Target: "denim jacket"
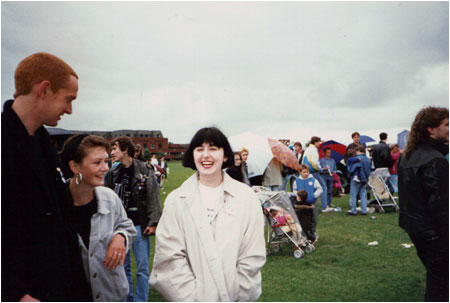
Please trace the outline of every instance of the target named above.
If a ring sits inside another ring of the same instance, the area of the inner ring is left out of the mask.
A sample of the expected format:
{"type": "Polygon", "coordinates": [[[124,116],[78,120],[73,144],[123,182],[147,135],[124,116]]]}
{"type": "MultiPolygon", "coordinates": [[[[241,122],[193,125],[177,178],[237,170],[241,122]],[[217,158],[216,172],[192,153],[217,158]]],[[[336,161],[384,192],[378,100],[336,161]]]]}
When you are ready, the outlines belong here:
{"type": "Polygon", "coordinates": [[[319,162],[321,167],[321,173],[328,174],[328,169],[324,170],[323,168],[327,166],[328,164],[331,174],[336,173],[337,169],[335,160],[332,158],[329,159],[325,157],[324,157],[319,160],[319,162]]]}
{"type": "Polygon", "coordinates": [[[354,157],[352,157],[348,158],[347,163],[347,169],[350,176],[352,179],[356,174],[358,177],[361,183],[367,183],[368,181],[371,169],[370,168],[370,161],[365,154],[361,154],[354,157]]]}
{"type": "Polygon", "coordinates": [[[127,216],[120,199],[113,191],[105,187],[96,187],[95,192],[98,202],[98,209],[91,219],[91,231],[89,241],[89,249],[86,248],[80,236],[78,236],[81,249],[83,264],[88,281],[90,281],[94,301],[125,301],[129,291],[129,286],[123,265],[119,264],[115,269],[109,270],[103,264],[109,244],[113,237],[119,233],[125,237],[126,241],[126,251],[128,251],[137,234],[136,230],[131,220],[127,216]]]}

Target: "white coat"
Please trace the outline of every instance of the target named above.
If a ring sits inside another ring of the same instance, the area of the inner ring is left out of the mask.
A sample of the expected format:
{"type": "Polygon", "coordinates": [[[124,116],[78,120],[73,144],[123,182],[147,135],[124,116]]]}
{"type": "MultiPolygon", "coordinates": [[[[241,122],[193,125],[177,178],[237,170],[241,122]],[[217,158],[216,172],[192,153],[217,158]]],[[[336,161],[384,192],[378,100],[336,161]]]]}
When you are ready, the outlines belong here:
{"type": "Polygon", "coordinates": [[[94,190],[98,203],[98,209],[91,219],[91,228],[88,251],[80,236],[78,236],[84,268],[86,274],[91,286],[94,301],[125,301],[129,291],[129,284],[125,272],[124,267],[119,263],[115,269],[109,270],[103,265],[108,246],[114,235],[120,233],[126,237],[126,251],[128,252],[130,246],[136,237],[137,233],[132,221],[127,216],[120,199],[111,189],[104,187],[95,187],[94,190]]]}
{"type": "Polygon", "coordinates": [[[183,183],[181,187],[174,191],[167,197],[162,215],[156,231],[156,246],[153,267],[149,283],[169,301],[254,301],[261,295],[261,275],[260,271],[266,260],[264,233],[264,219],[261,205],[255,193],[246,184],[239,182],[224,174],[223,189],[224,202],[221,206],[215,220],[210,224],[207,216],[205,204],[200,200],[198,189],[198,178],[196,173],[183,183]]]}

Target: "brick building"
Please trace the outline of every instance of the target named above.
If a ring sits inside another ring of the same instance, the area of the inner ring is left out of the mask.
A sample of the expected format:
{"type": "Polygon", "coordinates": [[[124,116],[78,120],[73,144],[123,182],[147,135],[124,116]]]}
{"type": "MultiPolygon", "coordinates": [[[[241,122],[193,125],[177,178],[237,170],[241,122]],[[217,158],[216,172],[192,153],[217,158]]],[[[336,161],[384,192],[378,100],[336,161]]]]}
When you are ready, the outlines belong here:
{"type": "Polygon", "coordinates": [[[150,131],[146,130],[131,130],[127,129],[112,131],[80,131],[68,130],[57,128],[47,128],[54,144],[57,150],[61,150],[64,142],[71,136],[75,134],[88,134],[100,136],[106,139],[110,142],[115,138],[122,136],[127,136],[131,138],[135,144],[141,144],[143,147],[148,149],[151,154],[155,154],[164,155],[167,160],[175,159],[180,160],[188,147],[188,144],[177,144],[169,143],[168,138],[164,138],[162,132],[158,130],[154,130],[150,131]]]}

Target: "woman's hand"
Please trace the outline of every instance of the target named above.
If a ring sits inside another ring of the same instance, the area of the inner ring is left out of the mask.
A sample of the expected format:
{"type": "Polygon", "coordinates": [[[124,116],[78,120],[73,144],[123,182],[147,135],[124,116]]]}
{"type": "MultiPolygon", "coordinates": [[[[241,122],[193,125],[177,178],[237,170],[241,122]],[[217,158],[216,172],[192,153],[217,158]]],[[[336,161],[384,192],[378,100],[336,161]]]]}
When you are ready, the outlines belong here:
{"type": "Polygon", "coordinates": [[[123,265],[125,260],[126,255],[125,240],[124,236],[120,234],[116,234],[110,242],[107,250],[104,262],[104,265],[107,269],[112,270],[110,269],[115,269],[119,263],[120,261],[121,265],[123,265]]]}

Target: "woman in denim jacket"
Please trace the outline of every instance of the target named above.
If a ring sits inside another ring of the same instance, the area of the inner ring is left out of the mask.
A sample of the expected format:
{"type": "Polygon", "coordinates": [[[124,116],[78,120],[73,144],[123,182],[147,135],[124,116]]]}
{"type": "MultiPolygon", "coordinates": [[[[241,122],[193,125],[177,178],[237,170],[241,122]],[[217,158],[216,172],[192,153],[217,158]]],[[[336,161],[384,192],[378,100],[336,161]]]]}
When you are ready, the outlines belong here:
{"type": "Polygon", "coordinates": [[[69,217],[71,221],[71,225],[77,234],[81,251],[81,255],[86,276],[90,283],[93,301],[125,301],[129,288],[123,265],[129,247],[136,237],[136,230],[132,222],[127,216],[120,199],[112,190],[103,186],[103,178],[108,169],[106,152],[109,147],[108,142],[102,138],[97,136],[76,135],[70,138],[65,142],[61,156],[62,167],[66,177],[72,177],[68,182],[73,201],[73,206],[69,211],[69,217]]]}

